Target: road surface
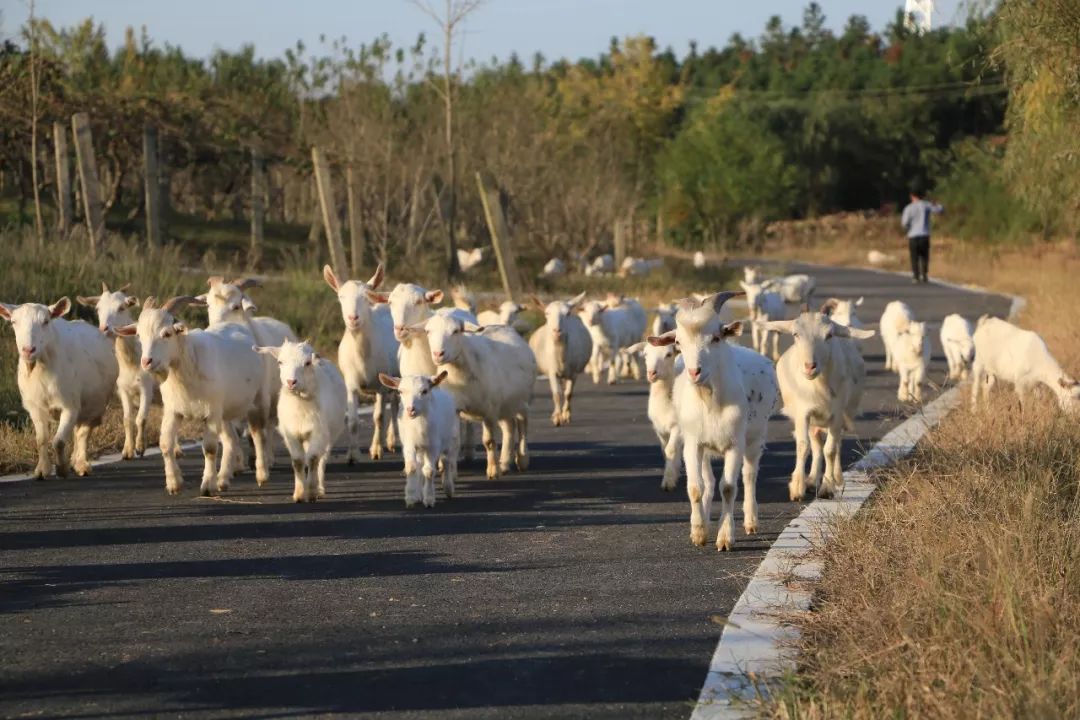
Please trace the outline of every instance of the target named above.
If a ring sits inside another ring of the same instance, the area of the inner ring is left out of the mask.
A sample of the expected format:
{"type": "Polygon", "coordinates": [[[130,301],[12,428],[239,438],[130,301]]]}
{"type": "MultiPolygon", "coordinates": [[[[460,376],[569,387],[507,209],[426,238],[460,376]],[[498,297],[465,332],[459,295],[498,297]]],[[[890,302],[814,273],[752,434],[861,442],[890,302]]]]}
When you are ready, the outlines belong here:
{"type": "MultiPolygon", "coordinates": [[[[333,461],[327,478],[328,498],[316,504],[293,505],[291,472],[280,459],[266,490],[257,490],[251,473],[239,476],[223,500],[196,498],[201,457],[184,458],[187,488],[178,499],[165,495],[160,457],[104,466],[88,479],[0,483],[0,717],[289,717],[337,714],[378,718],[681,718],[689,716],[722,628],[721,623],[776,535],[800,508],[786,499],[793,449],[788,420],[775,418],[759,481],[760,534],[747,538],[739,527],[733,554],[691,545],[684,483],[675,494],[660,491],[661,456],[646,417],[647,390],[643,384],[595,387],[585,379],[576,400],[573,426],[552,429],[547,382],[537,383],[531,426],[532,469],[488,482],[481,464],[463,467],[458,498],[431,509],[404,509],[399,456],[351,467],[333,461]]],[[[820,295],[866,296],[859,316],[873,324],[889,299],[907,300],[918,317],[938,322],[948,312],[1007,314],[1009,300],[937,286],[913,286],[903,277],[857,270],[814,268],[820,295]]],[[[865,343],[870,376],[857,435],[844,444],[845,464],[910,411],[896,407],[896,377],[883,372],[880,340],[865,343]]],[[[941,382],[945,367],[935,333],[931,380],[941,382]]]]}

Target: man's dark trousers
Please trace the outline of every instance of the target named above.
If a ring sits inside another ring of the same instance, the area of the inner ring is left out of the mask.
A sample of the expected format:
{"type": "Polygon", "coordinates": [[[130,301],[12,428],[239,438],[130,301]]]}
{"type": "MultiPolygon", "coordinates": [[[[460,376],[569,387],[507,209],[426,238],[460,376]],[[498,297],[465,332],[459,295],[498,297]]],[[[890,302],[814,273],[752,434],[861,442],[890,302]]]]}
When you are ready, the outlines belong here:
{"type": "Polygon", "coordinates": [[[909,238],[909,248],[913,279],[926,281],[928,273],[930,242],[929,236],[918,236],[909,238]]]}

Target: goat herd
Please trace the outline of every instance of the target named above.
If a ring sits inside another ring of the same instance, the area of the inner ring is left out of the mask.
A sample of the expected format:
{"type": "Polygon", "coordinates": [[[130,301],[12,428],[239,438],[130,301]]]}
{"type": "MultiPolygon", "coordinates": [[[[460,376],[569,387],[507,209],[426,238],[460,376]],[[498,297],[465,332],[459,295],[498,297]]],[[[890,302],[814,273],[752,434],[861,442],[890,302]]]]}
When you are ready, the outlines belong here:
{"type": "MultiPolygon", "coordinates": [[[[746,267],[742,291],[697,295],[657,309],[649,335],[645,311],[637,301],[612,295],[603,302],[577,297],[537,305],[546,320],[526,342],[515,328],[524,307],[511,302],[478,315],[467,291],[453,292],[454,307],[436,309],[444,293],[404,283],[384,294],[381,265],[368,281],[340,280],[328,265],[322,275],[338,298],[345,327],[334,366],[277,319],[259,316],[247,291],[256,282],[211,277],[206,295],[145,300],[136,323],[130,311],[140,303],[122,288],[77,301],[96,310],[99,327],[65,319],[71,304],[66,297],[50,306],[0,304],[0,315],[12,323],[19,357],[18,388],[34,427],[38,456],[34,477],[90,473],[86,442],[115,391],[123,405],[124,459],[145,453],[148,408],[158,392],[163,408],[160,442],[167,492],[178,495],[183,486],[177,437],[181,419],[202,425],[202,494],[225,491],[234,473],[248,462],[238,428],[246,423],[254,449],[255,478],[262,487],[273,463],[272,430],[279,432],[292,460],[295,502],[312,501],[325,495],[325,465],[336,440],[345,433],[350,463],[360,457],[360,396],[374,397],[371,458],[403,445],[406,506],[435,504],[434,476],[440,475],[447,498],[454,496],[459,450],[469,459],[475,449],[474,424],[480,422],[488,478],[528,466],[528,411],[538,372],[547,377],[553,400],[552,424],[569,425],[576,378],[588,371],[596,383],[645,374],[650,384],[648,412],[664,454],[663,489],[674,490],[684,464],[691,507],[691,541],[706,544],[716,482],[710,460],[723,457],[718,550],[731,550],[738,475],[743,481],[743,530],[757,532],[756,480],[770,419],[779,409],[794,422],[796,461],[789,487],[791,500],[803,500],[807,482],[806,457],[811,454],[809,478],[818,497],[830,497],[844,488],[839,439],[858,414],[867,371],[856,341],[874,336],[855,316],[859,300],[828,299],[817,312],[807,308],[815,279],[804,274],[765,279],[758,268],[746,267]],[[208,307],[208,328],[192,329],[178,317],[186,306],[208,307]],[[745,293],[749,318],[735,320],[725,302],[745,293]],[[750,325],[754,349],[728,342],[750,325]],[[792,336],[791,348],[779,355],[779,333],[792,336]],[[785,319],[786,304],[803,305],[795,319],[785,319]],[[496,457],[495,426],[501,430],[502,446],[496,457]]],[[[1080,385],[1062,371],[1039,336],[994,318],[982,317],[976,327],[955,313],[944,319],[940,335],[952,381],[973,375],[972,403],[998,379],[1013,383],[1022,397],[1038,382],[1052,388],[1064,408],[1080,407],[1080,385]]],[[[930,353],[926,324],[916,321],[904,302],[890,302],[880,320],[887,368],[899,373],[899,400],[919,402],[930,353]]]]}

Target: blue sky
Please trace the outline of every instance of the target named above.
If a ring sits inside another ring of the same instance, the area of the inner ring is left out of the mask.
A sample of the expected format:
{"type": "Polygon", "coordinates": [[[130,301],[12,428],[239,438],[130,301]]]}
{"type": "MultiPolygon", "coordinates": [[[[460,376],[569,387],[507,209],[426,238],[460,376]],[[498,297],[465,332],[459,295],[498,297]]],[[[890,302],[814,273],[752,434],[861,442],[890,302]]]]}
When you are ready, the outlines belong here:
{"type": "MultiPolygon", "coordinates": [[[[125,26],[146,27],[152,40],[180,45],[188,54],[205,57],[216,48],[234,49],[251,42],[260,56],[277,56],[301,38],[310,49],[318,48],[320,33],[334,38],[344,35],[353,43],[367,41],[384,31],[399,45],[410,43],[420,31],[435,34],[431,21],[405,0],[78,0],[37,0],[37,14],[59,25],[70,25],[89,15],[105,25],[112,45],[120,44],[125,26]]],[[[540,50],[548,59],[592,57],[606,49],[610,37],[643,33],[654,36],[661,47],[670,45],[681,56],[692,39],[702,47],[722,45],[735,31],[756,38],[770,15],[779,14],[787,25],[799,23],[806,0],[521,0],[488,0],[469,20],[464,35],[464,56],[484,61],[496,56],[504,60],[514,50],[525,60],[540,50]]],[[[878,30],[891,18],[903,0],[820,0],[830,26],[840,28],[851,14],[864,14],[878,30]]],[[[14,35],[27,16],[28,0],[0,0],[0,37],[14,35]]],[[[935,26],[962,19],[963,0],[937,0],[935,26]]]]}

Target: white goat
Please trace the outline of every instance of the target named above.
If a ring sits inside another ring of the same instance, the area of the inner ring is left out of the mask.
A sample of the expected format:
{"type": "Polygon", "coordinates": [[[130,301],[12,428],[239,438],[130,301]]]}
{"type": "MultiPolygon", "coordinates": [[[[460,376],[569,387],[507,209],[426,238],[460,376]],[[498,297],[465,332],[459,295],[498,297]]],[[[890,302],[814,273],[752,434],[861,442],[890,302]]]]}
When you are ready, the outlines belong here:
{"type": "Polygon", "coordinates": [[[626,257],[623,262],[618,273],[622,277],[643,277],[648,275],[654,270],[662,267],[664,262],[662,258],[645,259],[641,258],[626,257]]]}
{"type": "Polygon", "coordinates": [[[922,385],[925,380],[930,359],[930,347],[926,324],[915,320],[909,307],[901,301],[893,301],[888,304],[881,318],[880,328],[886,351],[886,369],[893,369],[899,374],[898,400],[902,402],[914,402],[918,403],[922,401],[922,385]]]}
{"type": "Polygon", "coordinates": [[[286,340],[280,347],[253,346],[254,350],[276,359],[279,367],[278,373],[282,390],[277,401],[278,429],[291,457],[294,474],[294,489],[293,498],[295,502],[313,502],[325,496],[325,468],[336,441],[343,431],[345,425],[347,389],[343,376],[331,362],[317,355],[308,342],[298,343],[286,340]]]}
{"type": "Polygon", "coordinates": [[[675,329],[675,316],[677,308],[674,302],[658,306],[655,310],[655,315],[651,329],[651,335],[658,336],[675,329]]]}
{"type": "Polygon", "coordinates": [[[820,313],[826,315],[834,323],[847,327],[860,329],[865,326],[857,316],[856,309],[863,304],[865,298],[861,296],[856,299],[841,299],[833,297],[826,299],[820,309],[820,313]]]}
{"type": "Polygon", "coordinates": [[[799,304],[805,304],[809,302],[816,285],[815,279],[811,276],[804,274],[793,274],[763,281],[764,289],[778,292],[786,303],[799,304]]]}
{"type": "Polygon", "coordinates": [[[940,332],[940,339],[948,366],[947,380],[959,381],[967,379],[974,359],[975,351],[971,323],[959,314],[953,313],[944,318],[940,332]]]}
{"type": "Polygon", "coordinates": [[[235,470],[237,437],[231,426],[233,420],[247,418],[256,452],[256,479],[261,486],[269,478],[264,449],[270,444],[264,438],[270,418],[269,388],[265,378],[266,367],[259,355],[252,350],[252,335],[246,326],[233,323],[224,323],[205,330],[190,330],[174,316],[183,306],[200,303],[195,297],[179,296],[159,307],[155,298],[146,298],[137,324],[116,328],[115,332],[122,336],[138,335],[141,348],[141,367],[160,378],[163,409],[160,446],[165,466],[166,491],[177,495],[183,487],[183,477],[174,453],[179,420],[184,419],[198,420],[203,424],[204,468],[201,487],[202,495],[210,495],[219,440],[222,447],[220,469],[217,473],[217,491],[226,490],[235,470]]]}
{"type": "Polygon", "coordinates": [[[458,264],[463,272],[468,272],[473,268],[482,262],[484,253],[483,248],[478,247],[471,250],[457,249],[458,264]]]}
{"type": "Polygon", "coordinates": [[[675,344],[653,345],[643,341],[635,349],[643,353],[645,360],[649,385],[648,416],[659,441],[665,460],[665,466],[662,478],[661,488],[666,491],[674,490],[677,484],[682,460],[682,436],[673,399],[674,378],[683,370],[681,358],[677,357],[675,344]]]}
{"type": "MultiPolygon", "coordinates": [[[[388,303],[395,337],[400,344],[398,352],[398,362],[401,376],[431,376],[436,374],[437,368],[432,356],[427,334],[424,325],[429,318],[438,315],[455,318],[464,323],[477,323],[477,319],[471,312],[457,308],[440,308],[433,311],[432,306],[441,303],[444,297],[443,291],[438,289],[429,291],[415,284],[398,283],[390,294],[370,294],[373,300],[383,303],[388,303]]],[[[463,458],[470,463],[475,455],[475,429],[473,424],[463,421],[464,425],[460,433],[463,439],[463,458]]]]}
{"type": "Polygon", "coordinates": [[[696,269],[701,269],[705,268],[707,263],[705,254],[701,251],[696,251],[693,256],[693,267],[696,269]]]}
{"type": "Polygon", "coordinates": [[[895,361],[896,345],[900,334],[906,331],[909,324],[914,320],[914,316],[910,308],[901,301],[892,301],[886,307],[881,317],[879,327],[885,351],[885,370],[898,371],[898,367],[895,361]]]}
{"type": "Polygon", "coordinates": [[[464,284],[458,284],[451,288],[450,294],[454,307],[467,312],[474,316],[477,314],[477,304],[475,295],[464,284]]]}
{"type": "Polygon", "coordinates": [[[712,456],[724,457],[721,523],[717,538],[717,550],[729,550],[734,548],[733,516],[737,490],[736,482],[741,469],[744,488],[744,529],[748,535],[757,532],[756,481],[760,459],[767,439],[767,423],[780,401],[775,369],[770,361],[752,350],[722,342],[724,336],[741,334],[741,321],[721,327],[717,316],[725,301],[742,293],[722,292],[700,301],[688,299],[680,303],[676,330],[647,340],[653,345],[668,345],[678,342],[686,369],[675,378],[673,398],[684,445],[683,456],[691,505],[691,542],[704,546],[709,533],[709,520],[716,483],[711,466],[712,456]]]}
{"type": "Polygon", "coordinates": [[[399,420],[406,476],[405,495],[405,507],[411,507],[422,501],[425,507],[435,507],[434,474],[441,469],[443,487],[448,498],[454,498],[460,440],[456,405],[452,395],[437,386],[449,375],[445,370],[434,376],[411,375],[400,378],[380,374],[380,381],[386,386],[397,390],[400,394],[401,416],[399,420]]]}
{"type": "Polygon", "coordinates": [[[0,303],[0,316],[12,323],[18,355],[17,383],[23,407],[29,415],[34,427],[38,459],[33,475],[40,480],[55,472],[62,477],[67,475],[69,462],[78,476],[86,476],[91,470],[87,448],[90,432],[100,423],[117,383],[118,367],[111,342],[99,330],[84,322],[63,319],[72,306],[65,296],[50,306],[35,303],[15,304],[0,303]],[[56,431],[51,444],[55,458],[55,467],[49,453],[49,432],[53,419],[57,414],[56,431]]]}
{"type": "Polygon", "coordinates": [[[1001,380],[1012,384],[1022,406],[1037,384],[1045,385],[1055,396],[1062,410],[1073,413],[1080,412],[1080,383],[1062,369],[1047,347],[1045,342],[1037,333],[1019,328],[1001,319],[984,316],[979,320],[973,336],[975,351],[972,374],[971,404],[977,406],[981,390],[984,402],[996,381],[1001,380]]]}
{"type": "Polygon", "coordinates": [[[779,332],[771,331],[766,324],[770,321],[782,320],[785,315],[785,304],[783,298],[776,292],[766,290],[764,283],[750,283],[743,281],[739,283],[745,292],[751,323],[752,346],[755,351],[776,361],[780,358],[779,347],[779,332]],[[772,349],[770,355],[768,348],[770,338],[772,342],[772,349]]]}
{"type": "Polygon", "coordinates": [[[539,277],[543,278],[552,279],[562,276],[566,273],[566,265],[560,258],[551,258],[545,264],[539,277]]]}
{"type": "Polygon", "coordinates": [[[592,355],[592,337],[581,320],[575,313],[586,296],[584,292],[568,301],[553,301],[545,305],[534,297],[534,304],[544,312],[545,324],[536,330],[529,339],[529,345],[535,356],[539,372],[548,377],[553,400],[552,424],[556,426],[571,424],[571,401],[577,376],[583,372],[592,355]]]}
{"type": "MultiPolygon", "coordinates": [[[[195,298],[206,304],[208,315],[208,328],[225,323],[234,323],[246,326],[251,333],[255,344],[260,346],[279,347],[286,341],[296,342],[295,332],[285,323],[270,316],[255,316],[256,304],[245,292],[250,288],[259,286],[259,281],[252,278],[238,278],[226,282],[222,276],[213,276],[208,279],[209,292],[195,298]]],[[[264,451],[269,468],[274,465],[273,429],[276,425],[276,415],[281,386],[278,372],[270,358],[265,358],[266,375],[270,390],[270,431],[263,434],[267,446],[264,451]]],[[[241,463],[243,463],[243,446],[241,445],[241,463]]]]}
{"type": "Polygon", "coordinates": [[[790,500],[802,501],[806,487],[806,457],[809,443],[813,455],[810,474],[817,497],[828,498],[843,490],[844,482],[840,453],[843,430],[853,429],[866,382],[865,362],[853,342],[844,339],[866,339],[875,335],[873,331],[847,327],[831,321],[824,313],[804,312],[793,320],[769,322],[770,328],[793,336],[793,344],[781,357],[777,365],[777,374],[784,405],[783,412],[793,420],[796,445],[796,463],[789,486],[790,500]],[[825,432],[824,444],[821,431],[825,432]]]}
{"type": "Polygon", "coordinates": [[[495,325],[503,325],[514,328],[520,313],[525,310],[525,306],[519,304],[509,300],[501,303],[497,311],[489,310],[481,311],[476,317],[477,323],[482,326],[495,325]]]}
{"type": "Polygon", "coordinates": [[[140,367],[141,349],[136,338],[116,336],[112,329],[133,323],[130,309],[139,304],[138,298],[125,294],[130,285],[125,285],[115,291],[110,291],[106,283],[102,281],[102,292],[100,296],[90,297],[77,296],[77,301],[84,306],[94,308],[97,315],[100,331],[108,337],[114,338],[114,352],[118,366],[116,390],[122,406],[125,441],[122,450],[122,459],[130,459],[144,454],[146,446],[146,423],[156,384],[154,378],[140,367]]]}
{"type": "MultiPolygon", "coordinates": [[[[602,371],[607,368],[607,384],[615,384],[623,364],[629,357],[622,351],[641,340],[647,323],[645,312],[637,301],[618,298],[609,298],[606,304],[595,301],[586,302],[581,307],[581,317],[592,337],[592,357],[590,361],[593,381],[600,384],[602,371]]],[[[640,379],[641,371],[638,362],[632,361],[630,365],[635,379],[640,379]]]]}
{"type": "Polygon", "coordinates": [[[348,389],[347,405],[348,459],[349,464],[359,461],[359,420],[358,407],[361,394],[374,396],[373,421],[373,432],[369,453],[372,459],[381,459],[384,436],[386,449],[393,452],[396,442],[396,397],[378,381],[378,373],[396,375],[399,371],[398,346],[389,309],[385,307],[371,307],[375,301],[372,294],[384,280],[383,268],[380,264],[368,282],[353,280],[341,282],[328,264],[323,268],[324,281],[337,293],[345,326],[345,331],[339,344],[338,362],[348,389]]]}
{"type": "Polygon", "coordinates": [[[878,250],[870,250],[867,255],[867,259],[868,263],[874,266],[881,266],[890,264],[896,261],[896,256],[884,253],[878,250]]]}
{"type": "MultiPolygon", "coordinates": [[[[483,442],[487,455],[487,476],[492,479],[509,470],[512,446],[517,442],[516,464],[519,470],[527,469],[529,461],[527,443],[528,410],[537,373],[536,361],[530,348],[516,332],[502,326],[493,326],[466,335],[466,323],[448,315],[435,315],[427,320],[425,326],[433,359],[439,370],[448,372],[445,388],[453,396],[459,412],[467,418],[483,422],[483,442]],[[502,429],[503,442],[497,463],[493,433],[496,424],[502,429]]],[[[480,329],[470,324],[469,330],[480,329]]]]}
{"type": "Polygon", "coordinates": [[[613,273],[615,269],[615,265],[613,256],[609,254],[604,254],[595,257],[590,264],[585,268],[585,276],[592,276],[609,275],[613,273]]]}

